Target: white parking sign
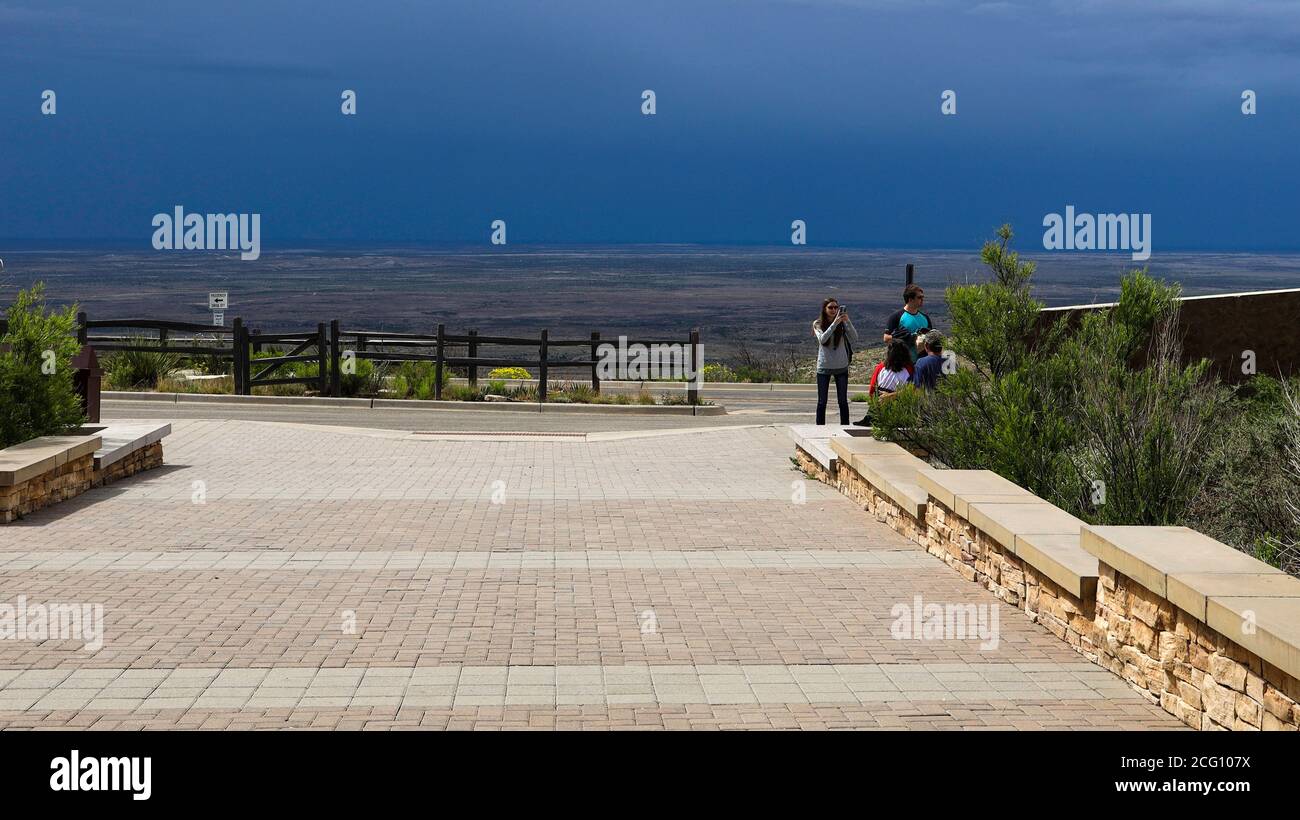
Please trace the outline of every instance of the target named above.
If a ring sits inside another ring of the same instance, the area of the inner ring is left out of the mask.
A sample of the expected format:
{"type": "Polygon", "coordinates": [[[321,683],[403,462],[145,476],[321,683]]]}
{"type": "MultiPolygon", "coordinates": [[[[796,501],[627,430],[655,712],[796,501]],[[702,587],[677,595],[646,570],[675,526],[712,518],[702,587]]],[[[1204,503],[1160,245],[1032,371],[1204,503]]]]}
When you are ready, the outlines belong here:
{"type": "Polygon", "coordinates": [[[209,309],[214,311],[221,310],[225,310],[228,306],[228,292],[209,292],[209,309]]]}

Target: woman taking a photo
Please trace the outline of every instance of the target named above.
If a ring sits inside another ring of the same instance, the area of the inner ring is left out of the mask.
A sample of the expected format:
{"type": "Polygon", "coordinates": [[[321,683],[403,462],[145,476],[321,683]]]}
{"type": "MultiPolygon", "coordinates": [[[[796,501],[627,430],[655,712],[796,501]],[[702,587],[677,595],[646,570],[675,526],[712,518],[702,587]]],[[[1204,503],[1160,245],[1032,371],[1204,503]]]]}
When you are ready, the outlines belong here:
{"type": "Polygon", "coordinates": [[[819,319],[812,324],[813,335],[818,340],[817,377],[818,400],[816,415],[816,424],[824,426],[830,379],[835,380],[841,425],[849,425],[848,384],[848,370],[852,354],[851,343],[857,342],[858,336],[845,310],[840,308],[836,299],[828,298],[823,303],[819,319]]]}

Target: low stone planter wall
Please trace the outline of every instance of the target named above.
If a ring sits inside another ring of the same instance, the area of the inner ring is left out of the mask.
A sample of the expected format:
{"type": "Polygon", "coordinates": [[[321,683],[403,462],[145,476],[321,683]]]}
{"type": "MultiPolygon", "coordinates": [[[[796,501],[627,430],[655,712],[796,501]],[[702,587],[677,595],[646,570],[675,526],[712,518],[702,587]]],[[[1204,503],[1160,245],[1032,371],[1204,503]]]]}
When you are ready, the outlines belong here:
{"type": "Polygon", "coordinates": [[[161,440],[147,445],[112,463],[94,470],[92,486],[98,487],[162,465],[163,461],[163,449],[161,440]]]}
{"type": "Polygon", "coordinates": [[[91,487],[93,480],[93,451],[76,457],[27,479],[8,486],[0,486],[0,522],[8,523],[50,505],[75,497],[91,487]]]}
{"type": "Polygon", "coordinates": [[[1007,549],[993,538],[931,496],[927,505],[926,532],[919,541],[930,553],[942,559],[968,580],[981,584],[1001,600],[1024,611],[1033,622],[1039,623],[1091,660],[1098,661],[1099,632],[1094,622],[1095,600],[1070,591],[1007,549]]]}
{"type": "Polygon", "coordinates": [[[798,447],[795,460],[806,474],[837,488],[879,520],[925,548],[969,580],[982,585],[1085,656],[1123,678],[1152,702],[1194,729],[1300,730],[1300,581],[1195,531],[1179,527],[1090,527],[988,471],[917,470],[917,482],[929,489],[921,521],[898,504],[899,487],[877,486],[864,472],[885,475],[870,459],[896,464],[907,454],[890,452],[888,444],[845,441],[832,440],[838,457],[829,469],[798,447]]]}
{"type": "Polygon", "coordinates": [[[117,424],[81,428],[78,435],[42,437],[0,450],[0,523],[8,523],[43,508],[74,497],[88,490],[161,465],[163,461],[162,438],[170,433],[170,424],[117,424]]]}
{"type": "Polygon", "coordinates": [[[1296,730],[1300,725],[1300,655],[1295,638],[1300,631],[1300,582],[1239,552],[1221,556],[1218,549],[1230,549],[1197,532],[1181,528],[1089,527],[1084,532],[1085,544],[1101,556],[1096,621],[1102,637],[1100,662],[1189,726],[1206,730],[1296,730]],[[1164,532],[1143,533],[1148,528],[1164,532]]]}

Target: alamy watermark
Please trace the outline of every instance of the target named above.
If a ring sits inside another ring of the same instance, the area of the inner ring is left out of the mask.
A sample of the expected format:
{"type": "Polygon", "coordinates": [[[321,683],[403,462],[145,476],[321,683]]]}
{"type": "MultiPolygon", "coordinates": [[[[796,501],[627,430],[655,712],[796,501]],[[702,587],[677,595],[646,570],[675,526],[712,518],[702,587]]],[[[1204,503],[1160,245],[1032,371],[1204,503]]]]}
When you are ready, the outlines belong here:
{"type": "Polygon", "coordinates": [[[1131,258],[1136,261],[1147,261],[1151,256],[1152,215],[1148,213],[1140,214],[1076,214],[1074,205],[1067,205],[1064,216],[1057,213],[1050,213],[1045,216],[1042,223],[1046,229],[1043,239],[1043,247],[1048,250],[1132,250],[1131,258]]]}
{"type": "Polygon", "coordinates": [[[163,212],[155,215],[151,223],[155,230],[152,241],[155,250],[240,250],[240,260],[250,261],[260,258],[260,214],[213,214],[185,213],[182,205],[176,205],[172,214],[163,212]]]}
{"type": "Polygon", "coordinates": [[[697,389],[703,386],[703,358],[702,345],[695,345],[692,357],[692,345],[685,343],[628,343],[627,336],[619,336],[617,345],[606,342],[597,346],[596,376],[602,380],[619,380],[638,381],[663,380],[692,382],[697,389]]]}
{"type": "Polygon", "coordinates": [[[115,791],[130,792],[134,801],[145,801],[151,798],[151,757],[109,757],[81,756],[79,750],[73,748],[68,755],[53,758],[50,764],[51,774],[49,785],[52,791],[115,791]]]}
{"type": "Polygon", "coordinates": [[[49,640],[82,640],[85,651],[96,652],[102,648],[104,636],[102,604],[54,603],[40,604],[28,604],[26,596],[19,595],[15,604],[0,603],[0,639],[39,642],[49,640]]]}

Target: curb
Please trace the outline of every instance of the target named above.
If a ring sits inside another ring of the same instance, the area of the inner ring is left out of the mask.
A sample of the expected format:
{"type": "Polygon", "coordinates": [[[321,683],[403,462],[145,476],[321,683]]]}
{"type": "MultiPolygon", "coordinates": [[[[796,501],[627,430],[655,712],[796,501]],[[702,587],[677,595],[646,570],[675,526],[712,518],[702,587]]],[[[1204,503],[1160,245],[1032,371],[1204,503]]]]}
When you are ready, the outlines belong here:
{"type": "Polygon", "coordinates": [[[271,396],[250,396],[215,394],[164,393],[122,391],[102,391],[101,396],[104,400],[157,402],[166,403],[303,406],[378,409],[426,409],[459,412],[485,411],[551,413],[604,413],[630,415],[716,416],[728,414],[724,405],[695,406],[689,405],[637,405],[571,404],[523,402],[464,402],[402,399],[271,396]]]}

